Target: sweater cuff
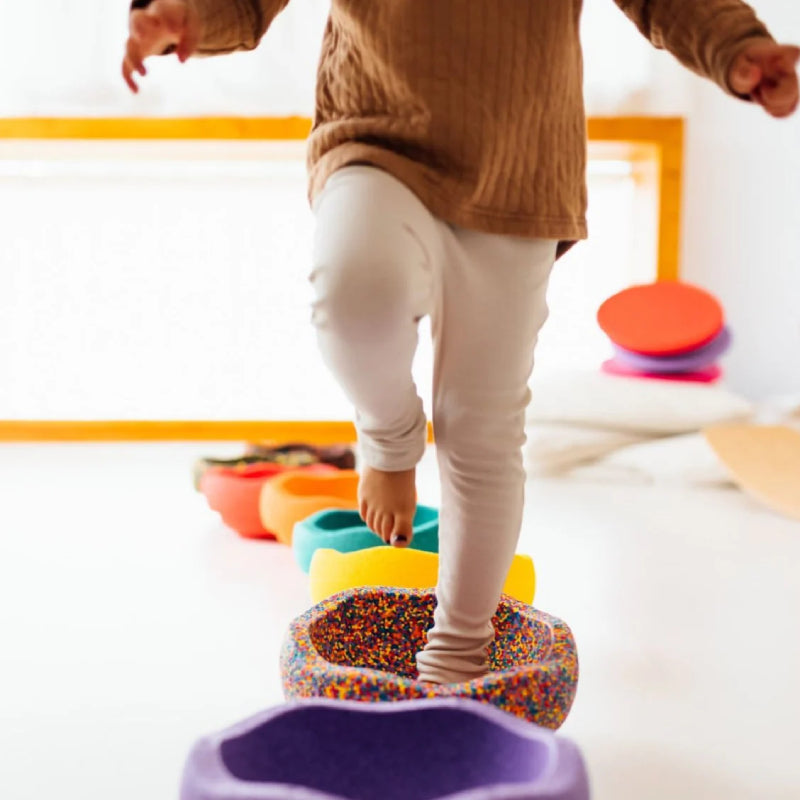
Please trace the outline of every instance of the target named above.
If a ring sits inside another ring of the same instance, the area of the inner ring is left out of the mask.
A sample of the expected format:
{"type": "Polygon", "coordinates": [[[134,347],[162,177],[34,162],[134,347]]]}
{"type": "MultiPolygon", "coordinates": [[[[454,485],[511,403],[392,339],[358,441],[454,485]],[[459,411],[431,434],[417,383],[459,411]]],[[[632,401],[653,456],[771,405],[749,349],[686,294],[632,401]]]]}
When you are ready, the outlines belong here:
{"type": "Polygon", "coordinates": [[[243,27],[242,15],[240,9],[240,0],[187,0],[187,4],[198,20],[201,31],[197,49],[198,54],[202,55],[221,54],[234,51],[240,48],[247,37],[243,27]]]}
{"type": "Polygon", "coordinates": [[[256,48],[274,18],[287,4],[288,0],[186,0],[189,6],[198,18],[201,28],[201,35],[198,50],[199,55],[223,54],[241,50],[251,50],[256,48]]]}

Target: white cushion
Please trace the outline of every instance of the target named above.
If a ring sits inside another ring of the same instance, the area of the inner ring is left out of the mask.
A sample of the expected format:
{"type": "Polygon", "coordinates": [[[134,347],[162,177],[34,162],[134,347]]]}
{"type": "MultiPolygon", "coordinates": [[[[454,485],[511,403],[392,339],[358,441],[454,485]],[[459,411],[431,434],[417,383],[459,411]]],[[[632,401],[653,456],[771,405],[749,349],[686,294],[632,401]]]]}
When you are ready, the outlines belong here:
{"type": "Polygon", "coordinates": [[[645,437],[629,432],[557,423],[529,424],[527,431],[528,442],[525,451],[525,464],[527,473],[532,476],[548,476],[563,473],[580,464],[598,459],[620,448],[643,441],[645,437]]]}
{"type": "Polygon", "coordinates": [[[532,400],[528,413],[528,423],[566,423],[641,434],[662,435],[693,432],[714,424],[748,421],[755,411],[749,401],[721,386],[623,377],[603,374],[598,371],[579,372],[545,372],[534,376],[532,383],[532,400]]]}
{"type": "Polygon", "coordinates": [[[728,472],[701,432],[653,440],[623,448],[607,456],[591,466],[582,467],[570,473],[575,477],[609,482],[651,484],[668,484],[710,487],[732,486],[733,482],[728,472]]]}

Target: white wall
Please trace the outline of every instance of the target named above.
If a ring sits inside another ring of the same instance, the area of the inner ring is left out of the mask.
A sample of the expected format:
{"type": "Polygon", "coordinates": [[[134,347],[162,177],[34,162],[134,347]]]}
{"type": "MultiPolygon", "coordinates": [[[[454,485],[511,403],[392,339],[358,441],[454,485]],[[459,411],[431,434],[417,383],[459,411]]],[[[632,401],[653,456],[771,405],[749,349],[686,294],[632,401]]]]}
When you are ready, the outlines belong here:
{"type": "MultiPolygon", "coordinates": [[[[777,122],[757,108],[731,100],[713,86],[693,81],[689,108],[688,177],[685,198],[684,276],[715,291],[724,300],[737,340],[728,362],[729,379],[733,386],[754,397],[800,390],[800,116],[777,122]]],[[[756,0],[757,10],[779,40],[800,43],[800,4],[795,0],[756,0]]]]}
{"type": "MultiPolygon", "coordinates": [[[[754,398],[800,390],[800,115],[778,122],[758,108],[729,97],[713,84],[690,75],[665,57],[659,64],[659,82],[669,89],[659,110],[686,114],[688,125],[682,261],[684,278],[708,288],[723,300],[736,340],[726,363],[729,385],[754,398]]],[[[795,0],[754,0],[754,6],[778,40],[800,44],[800,4],[795,0]]]]}
{"type": "MultiPolygon", "coordinates": [[[[175,58],[153,59],[148,63],[149,77],[141,82],[141,92],[133,97],[122,82],[119,68],[127,30],[128,0],[36,0],[16,3],[4,0],[0,4],[0,116],[255,114],[312,114],[319,47],[331,0],[292,0],[274,23],[257,51],[210,59],[194,59],[180,66],[175,58]],[[19,32],[36,30],[36,47],[30,45],[31,37],[19,32]]],[[[644,91],[651,76],[651,52],[639,36],[622,34],[627,22],[610,0],[585,0],[583,38],[587,64],[586,94],[597,112],[614,113],[619,104],[644,91]]]]}

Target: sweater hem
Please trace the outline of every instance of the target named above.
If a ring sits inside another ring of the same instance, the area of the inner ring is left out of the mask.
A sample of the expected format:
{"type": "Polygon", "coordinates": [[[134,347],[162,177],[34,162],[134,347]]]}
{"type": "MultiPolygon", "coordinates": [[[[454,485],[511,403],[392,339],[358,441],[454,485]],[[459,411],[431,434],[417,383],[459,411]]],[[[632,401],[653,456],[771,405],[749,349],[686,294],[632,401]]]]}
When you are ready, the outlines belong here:
{"type": "Polygon", "coordinates": [[[559,257],[578,241],[588,238],[585,217],[531,215],[481,207],[474,204],[457,203],[447,197],[448,188],[433,169],[388,150],[354,142],[337,146],[309,164],[309,201],[313,204],[324,188],[327,181],[336,171],[355,163],[366,164],[384,170],[400,181],[415,194],[434,216],[449,224],[486,233],[536,239],[547,239],[559,241],[559,257]]]}

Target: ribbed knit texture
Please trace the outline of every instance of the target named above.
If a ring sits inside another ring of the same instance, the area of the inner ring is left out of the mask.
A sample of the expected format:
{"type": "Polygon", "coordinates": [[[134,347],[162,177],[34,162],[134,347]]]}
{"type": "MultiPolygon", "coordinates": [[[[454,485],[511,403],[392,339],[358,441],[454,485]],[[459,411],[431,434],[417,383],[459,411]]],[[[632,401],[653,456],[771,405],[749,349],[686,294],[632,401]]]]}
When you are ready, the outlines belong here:
{"type": "MultiPolygon", "coordinates": [[[[586,235],[586,130],[582,92],[582,61],[578,30],[582,0],[333,0],[319,67],[315,121],[309,145],[310,195],[313,201],[333,172],[349,163],[367,162],[387,170],[413,190],[436,216],[452,224],[485,232],[562,240],[562,249],[586,235]]],[[[729,90],[726,75],[735,55],[752,39],[770,36],[752,10],[739,0],[615,0],[654,45],[668,49],[686,66],[729,90]]],[[[200,51],[209,54],[254,48],[288,0],[191,0],[205,26],[200,51]]]]}

